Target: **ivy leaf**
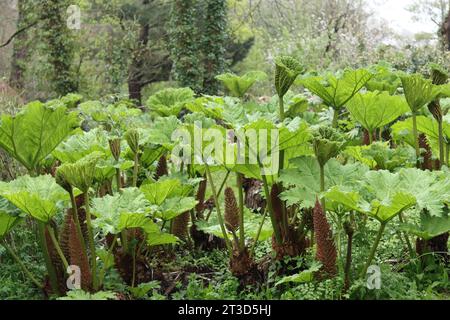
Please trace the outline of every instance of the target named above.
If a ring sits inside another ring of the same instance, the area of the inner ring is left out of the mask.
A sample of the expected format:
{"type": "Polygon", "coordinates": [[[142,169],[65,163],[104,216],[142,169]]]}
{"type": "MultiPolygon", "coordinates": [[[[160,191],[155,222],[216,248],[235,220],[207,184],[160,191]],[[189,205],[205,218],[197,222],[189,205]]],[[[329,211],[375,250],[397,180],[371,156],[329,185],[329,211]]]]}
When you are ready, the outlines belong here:
{"type": "Polygon", "coordinates": [[[405,98],[400,96],[391,96],[386,92],[381,93],[379,92],[369,92],[365,94],[358,94],[347,103],[347,108],[355,120],[359,122],[362,126],[370,132],[374,132],[375,129],[383,127],[392,122],[405,113],[409,111],[408,105],[405,98]]]}
{"type": "Polygon", "coordinates": [[[325,79],[315,77],[305,79],[301,81],[302,85],[314,94],[321,98],[326,105],[336,110],[340,110],[353,96],[361,90],[372,77],[372,74],[363,69],[358,69],[360,70],[347,71],[339,78],[332,75],[324,78],[325,79]]]}
{"type": "Polygon", "coordinates": [[[15,116],[3,115],[0,122],[0,147],[17,160],[29,170],[37,170],[41,162],[63,141],[78,127],[79,123],[78,116],[74,113],[67,113],[66,108],[62,106],[54,108],[47,107],[40,102],[33,102],[24,106],[23,110],[15,116]]]}
{"type": "Polygon", "coordinates": [[[47,223],[55,216],[58,211],[58,203],[69,200],[69,194],[57,184],[54,178],[49,175],[44,175],[36,177],[31,177],[27,175],[20,177],[13,181],[7,183],[5,182],[0,182],[0,195],[9,201],[15,206],[24,212],[30,215],[34,218],[42,222],[47,223]]]}

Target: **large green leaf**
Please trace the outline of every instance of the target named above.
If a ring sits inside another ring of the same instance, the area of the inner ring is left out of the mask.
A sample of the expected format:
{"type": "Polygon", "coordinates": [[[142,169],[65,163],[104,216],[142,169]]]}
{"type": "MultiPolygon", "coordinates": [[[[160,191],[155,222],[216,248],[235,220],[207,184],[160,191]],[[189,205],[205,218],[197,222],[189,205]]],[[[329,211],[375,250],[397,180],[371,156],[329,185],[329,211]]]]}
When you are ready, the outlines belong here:
{"type": "Polygon", "coordinates": [[[146,199],[152,204],[160,206],[168,198],[178,195],[180,190],[182,186],[180,181],[176,179],[165,179],[167,180],[158,181],[154,183],[149,184],[145,184],[141,186],[141,190],[145,196],[146,199]]]}
{"type": "Polygon", "coordinates": [[[359,122],[362,126],[370,132],[374,132],[375,129],[380,128],[392,122],[405,113],[409,111],[408,105],[405,98],[400,96],[391,96],[386,92],[381,93],[379,92],[369,92],[364,94],[358,94],[347,103],[347,108],[355,120],[359,122]]]}
{"type": "Polygon", "coordinates": [[[366,214],[374,218],[383,223],[388,222],[400,213],[414,205],[416,201],[414,197],[410,194],[401,192],[395,192],[387,198],[377,198],[375,194],[371,194],[365,199],[363,199],[359,192],[353,191],[346,191],[341,187],[336,186],[325,194],[326,199],[335,203],[341,204],[350,210],[354,210],[361,213],[366,214]]]}
{"type": "Polygon", "coordinates": [[[435,99],[439,95],[441,91],[438,86],[433,85],[431,80],[425,79],[420,75],[416,74],[412,75],[402,76],[401,79],[406,100],[412,112],[418,112],[422,107],[426,105],[435,99]]]}
{"type": "MultiPolygon", "coordinates": [[[[287,201],[290,204],[299,204],[303,207],[310,208],[315,206],[316,198],[320,193],[320,170],[316,159],[312,157],[301,157],[292,161],[292,165],[297,169],[287,169],[282,171],[280,179],[286,186],[293,186],[282,194],[282,199],[287,201]]],[[[352,187],[362,178],[369,168],[359,163],[342,165],[336,160],[332,158],[325,166],[325,191],[336,185],[352,187]]]]}
{"type": "Polygon", "coordinates": [[[0,182],[0,196],[5,198],[18,208],[38,220],[47,223],[58,211],[58,204],[62,201],[69,201],[69,194],[57,184],[54,178],[49,175],[34,177],[26,175],[8,183],[4,182],[0,182]]]}
{"type": "Polygon", "coordinates": [[[79,121],[75,113],[67,113],[66,108],[62,106],[54,108],[47,107],[40,102],[33,102],[26,105],[21,112],[14,116],[7,115],[3,115],[0,122],[0,146],[29,170],[36,170],[39,166],[41,161],[45,158],[63,141],[71,134],[78,125],[79,121]]]}
{"type": "Polygon", "coordinates": [[[108,137],[107,132],[99,128],[96,128],[88,132],[81,132],[78,134],[73,135],[59,145],[52,153],[54,157],[55,157],[63,163],[73,163],[94,152],[101,152],[107,155],[111,154],[108,142],[108,137]]]}
{"type": "Polygon", "coordinates": [[[67,163],[60,166],[57,170],[57,178],[67,182],[72,186],[77,188],[84,192],[88,191],[92,184],[95,176],[97,162],[102,158],[103,154],[100,152],[94,152],[90,154],[79,160],[74,163],[67,163]]]}
{"type": "MultiPolygon", "coordinates": [[[[437,157],[439,154],[439,136],[438,123],[429,117],[421,116],[416,117],[417,125],[417,130],[421,133],[425,134],[427,138],[433,153],[437,157]]],[[[411,117],[407,119],[396,123],[392,127],[392,132],[395,140],[400,141],[404,141],[411,146],[414,146],[413,127],[413,121],[411,117]]],[[[443,132],[444,138],[450,141],[450,123],[443,121],[443,132]]]]}
{"type": "Polygon", "coordinates": [[[141,228],[147,232],[155,232],[159,229],[147,215],[150,211],[149,203],[145,198],[143,194],[139,189],[133,188],[127,188],[122,190],[122,192],[113,196],[108,195],[102,198],[94,198],[92,201],[92,213],[97,217],[93,221],[94,226],[102,230],[105,234],[109,233],[116,234],[127,228],[141,228]]]}
{"type": "Polygon", "coordinates": [[[197,202],[193,197],[173,197],[165,200],[158,209],[158,213],[154,214],[164,220],[170,220],[192,209],[196,206],[197,202]]]}
{"type": "Polygon", "coordinates": [[[0,240],[21,220],[20,211],[16,208],[8,201],[4,198],[0,197],[0,240]]]}
{"type": "Polygon", "coordinates": [[[400,178],[400,182],[397,187],[400,190],[411,193],[416,197],[417,201],[416,208],[420,211],[426,209],[431,216],[442,216],[445,204],[450,204],[450,178],[448,172],[435,172],[425,171],[413,168],[409,169],[403,169],[399,172],[400,178]]]}
{"type": "Polygon", "coordinates": [[[168,116],[172,115],[177,116],[185,105],[193,99],[195,94],[190,88],[166,88],[156,93],[149,98],[147,102],[147,106],[153,111],[157,113],[162,116],[168,116]]]}
{"type": "Polygon", "coordinates": [[[232,73],[227,73],[219,75],[215,78],[221,81],[230,93],[232,95],[236,97],[243,97],[248,90],[254,85],[254,83],[260,80],[264,80],[267,76],[264,72],[258,71],[251,71],[242,76],[237,75],[232,73]]]}
{"type": "Polygon", "coordinates": [[[347,71],[345,72],[342,77],[337,77],[330,75],[324,78],[320,78],[314,77],[305,79],[300,83],[314,94],[320,97],[327,106],[332,107],[336,110],[341,109],[354,95],[360,91],[371,78],[373,75],[366,70],[360,69],[361,70],[347,71]]]}
{"type": "Polygon", "coordinates": [[[416,159],[414,149],[407,146],[398,146],[394,149],[390,148],[389,142],[376,142],[368,146],[351,146],[346,148],[344,152],[345,154],[366,165],[367,165],[372,169],[377,169],[393,171],[398,168],[405,167],[412,167],[416,165],[416,159]]]}
{"type": "Polygon", "coordinates": [[[429,240],[450,231],[450,217],[447,213],[440,217],[432,216],[425,212],[421,212],[419,225],[413,224],[404,224],[400,225],[401,229],[425,240],[429,240]]]}

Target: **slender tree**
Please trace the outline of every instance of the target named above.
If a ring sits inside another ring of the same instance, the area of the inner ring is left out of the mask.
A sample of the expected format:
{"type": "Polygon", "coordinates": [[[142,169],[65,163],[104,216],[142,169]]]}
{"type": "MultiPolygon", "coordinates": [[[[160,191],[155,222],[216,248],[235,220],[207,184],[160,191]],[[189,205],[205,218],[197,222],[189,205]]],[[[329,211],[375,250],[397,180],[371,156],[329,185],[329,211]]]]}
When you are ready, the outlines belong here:
{"type": "Polygon", "coordinates": [[[57,95],[64,95],[68,93],[77,91],[78,85],[71,67],[74,59],[74,49],[73,36],[67,25],[67,21],[65,15],[67,9],[70,3],[65,0],[45,0],[41,2],[43,25],[43,37],[46,44],[46,48],[48,52],[48,61],[52,67],[51,78],[53,88],[57,95]]]}
{"type": "Polygon", "coordinates": [[[195,92],[200,92],[202,85],[202,71],[200,65],[198,33],[195,23],[196,15],[197,11],[195,7],[195,0],[174,0],[171,15],[171,30],[170,34],[171,38],[171,55],[174,63],[173,68],[174,76],[181,86],[191,87],[195,92]]]}
{"type": "Polygon", "coordinates": [[[218,93],[219,83],[216,76],[224,72],[226,68],[226,62],[225,55],[227,40],[227,2],[224,0],[208,0],[206,7],[204,21],[203,39],[202,44],[204,70],[203,81],[203,92],[209,94],[213,95],[218,93]]]}

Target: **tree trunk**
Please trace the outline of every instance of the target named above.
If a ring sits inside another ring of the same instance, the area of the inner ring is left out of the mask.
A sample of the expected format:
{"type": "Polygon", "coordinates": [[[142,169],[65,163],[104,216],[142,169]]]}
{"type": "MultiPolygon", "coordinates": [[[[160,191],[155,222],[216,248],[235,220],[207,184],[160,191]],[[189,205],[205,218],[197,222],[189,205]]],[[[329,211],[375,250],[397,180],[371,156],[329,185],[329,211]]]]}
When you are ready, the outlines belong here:
{"type": "MultiPolygon", "coordinates": [[[[143,23],[141,22],[140,30],[140,34],[138,40],[137,49],[133,53],[133,58],[129,70],[128,80],[129,98],[136,101],[140,106],[142,102],[142,94],[141,92],[144,85],[143,78],[143,73],[144,61],[142,51],[144,51],[147,46],[149,39],[150,27],[148,21],[146,21],[143,23]]],[[[143,5],[149,5],[149,0],[143,0],[143,5]]]]}
{"type": "MultiPolygon", "coordinates": [[[[25,67],[24,63],[28,56],[29,51],[27,45],[28,35],[26,31],[19,34],[16,38],[13,45],[13,51],[11,63],[11,69],[9,81],[10,86],[18,91],[22,91],[24,88],[24,79],[25,67]]],[[[17,6],[18,10],[17,30],[21,29],[27,24],[27,20],[26,16],[27,14],[25,9],[26,5],[25,2],[28,0],[18,0],[17,6]]]]}

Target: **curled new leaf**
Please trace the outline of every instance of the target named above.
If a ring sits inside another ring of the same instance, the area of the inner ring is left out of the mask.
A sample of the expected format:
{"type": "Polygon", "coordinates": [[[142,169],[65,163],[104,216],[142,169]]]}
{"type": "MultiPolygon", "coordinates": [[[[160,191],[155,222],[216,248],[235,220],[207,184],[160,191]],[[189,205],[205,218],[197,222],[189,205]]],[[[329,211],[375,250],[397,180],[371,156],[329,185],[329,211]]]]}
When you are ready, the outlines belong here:
{"type": "Polygon", "coordinates": [[[64,181],[72,186],[77,188],[84,192],[87,192],[92,184],[95,176],[96,169],[96,165],[102,156],[102,154],[98,152],[95,152],[81,159],[74,163],[69,163],[61,165],[57,170],[58,181],[64,181]]]}
{"type": "Polygon", "coordinates": [[[135,154],[139,153],[139,148],[140,138],[139,131],[135,129],[129,129],[125,134],[125,138],[132,152],[135,154]]]}
{"type": "Polygon", "coordinates": [[[304,72],[304,68],[297,60],[292,57],[288,56],[280,56],[275,59],[276,68],[275,75],[275,85],[277,93],[279,97],[283,97],[287,92],[294,82],[299,75],[304,72]]]}
{"type": "Polygon", "coordinates": [[[337,156],[344,145],[345,141],[344,137],[336,130],[330,127],[321,126],[313,132],[313,142],[314,152],[318,161],[321,166],[323,166],[332,158],[337,156]]]}

